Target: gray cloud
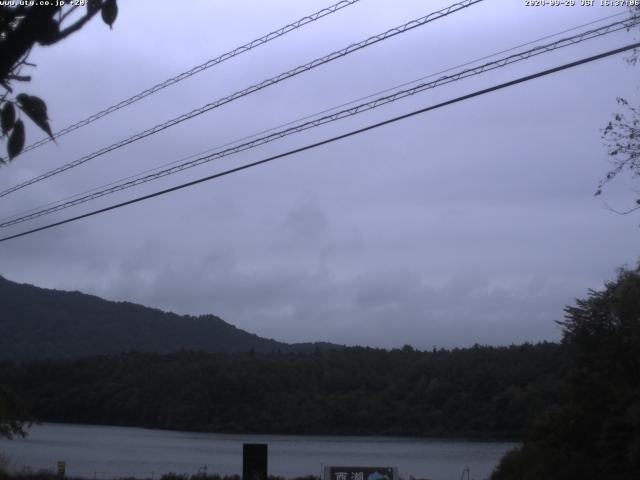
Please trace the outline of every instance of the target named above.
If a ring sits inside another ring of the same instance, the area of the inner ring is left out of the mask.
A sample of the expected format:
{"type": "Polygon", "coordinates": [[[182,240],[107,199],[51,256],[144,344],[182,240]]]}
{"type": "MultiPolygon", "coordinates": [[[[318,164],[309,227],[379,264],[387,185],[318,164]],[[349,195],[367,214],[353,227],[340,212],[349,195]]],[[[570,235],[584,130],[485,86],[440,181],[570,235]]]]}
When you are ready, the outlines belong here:
{"type": "MultiPolygon", "coordinates": [[[[635,263],[638,253],[638,219],[612,215],[592,193],[608,166],[599,133],[616,107],[616,95],[637,99],[636,72],[618,57],[448,107],[299,155],[154,200],[0,245],[0,273],[8,278],[54,288],[72,289],[189,314],[215,313],[244,329],[286,341],[327,341],[392,347],[408,343],[420,347],[492,344],[558,339],[562,307],[613,276],[616,266],[635,263]]],[[[7,215],[189,155],[419,77],[622,10],[606,8],[530,9],[517,2],[484,2],[478,6],[270,88],[0,200],[0,215],[7,215]]],[[[315,2],[249,2],[235,5],[193,1],[188,11],[175,2],[159,2],[152,16],[143,4],[124,2],[113,32],[97,21],[59,46],[34,51],[34,81],[24,89],[45,98],[56,129],[325,5],[315,2]]],[[[239,89],[378,32],[447,5],[447,1],[390,3],[369,0],[197,76],[19,159],[0,173],[2,189],[239,89]]],[[[96,208],[274,154],[503,81],[626,43],[634,34],[621,33],[479,77],[452,84],[366,114],[293,137],[99,201],[86,208],[96,208]]],[[[606,191],[606,202],[625,206],[633,185],[628,179],[613,183],[606,191]]],[[[78,209],[51,218],[60,219],[86,210],[78,209]]]]}

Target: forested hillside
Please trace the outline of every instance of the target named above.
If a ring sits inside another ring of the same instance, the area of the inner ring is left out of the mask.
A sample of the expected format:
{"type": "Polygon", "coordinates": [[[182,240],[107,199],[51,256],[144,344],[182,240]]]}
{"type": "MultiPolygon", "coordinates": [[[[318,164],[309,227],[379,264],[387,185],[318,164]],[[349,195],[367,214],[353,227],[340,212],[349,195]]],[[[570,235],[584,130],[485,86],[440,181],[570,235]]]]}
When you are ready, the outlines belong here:
{"type": "Polygon", "coordinates": [[[522,447],[506,454],[493,476],[492,480],[561,480],[570,479],[593,480],[627,480],[640,478],[640,265],[633,269],[621,269],[615,281],[607,283],[602,291],[590,291],[587,298],[577,300],[575,306],[566,307],[566,318],[563,323],[563,348],[566,353],[566,371],[558,391],[560,403],[541,411],[527,432],[522,447]]]}
{"type": "Polygon", "coordinates": [[[1,381],[22,394],[37,420],[119,425],[220,432],[344,434],[373,434],[519,437],[535,413],[555,403],[564,352],[556,343],[508,347],[488,347],[420,352],[409,347],[391,351],[366,348],[350,348],[338,350],[318,350],[314,353],[218,354],[183,352],[165,355],[134,353],[22,364],[0,363],[1,381]]]}
{"type": "Polygon", "coordinates": [[[130,350],[165,353],[187,349],[214,352],[254,351],[291,350],[312,350],[315,345],[305,344],[292,345],[260,337],[237,328],[214,315],[192,316],[182,316],[127,302],[112,302],[87,294],[46,289],[24,284],[15,283],[0,277],[0,359],[27,360],[116,353],[130,350]]]}

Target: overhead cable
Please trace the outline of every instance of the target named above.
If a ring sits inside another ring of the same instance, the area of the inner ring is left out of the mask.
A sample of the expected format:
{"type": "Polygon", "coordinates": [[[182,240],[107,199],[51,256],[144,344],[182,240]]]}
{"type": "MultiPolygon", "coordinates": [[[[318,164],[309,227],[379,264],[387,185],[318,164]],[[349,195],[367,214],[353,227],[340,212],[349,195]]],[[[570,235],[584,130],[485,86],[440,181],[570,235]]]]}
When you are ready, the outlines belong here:
{"type": "Polygon", "coordinates": [[[525,76],[443,102],[417,110],[358,129],[276,155],[254,162],[230,169],[192,181],[93,211],[16,234],[0,238],[0,242],[3,242],[73,222],[140,202],[176,191],[238,172],[282,158],[306,151],[328,144],[427,112],[512,86],[588,63],[640,47],[640,41],[632,44],[585,58],[556,67],[525,76]]]}
{"type": "Polygon", "coordinates": [[[106,147],[61,166],[0,192],[0,198],[11,193],[85,163],[107,153],[152,135],[216,108],[290,78],[377,43],[383,41],[459,11],[484,0],[464,0],[450,6],[381,33],[320,58],[295,68],[230,95],[222,98],[186,113],[106,147]]]}
{"type": "Polygon", "coordinates": [[[430,89],[484,73],[571,45],[633,27],[640,23],[640,16],[634,16],[605,26],[587,31],[499,59],[446,76],[441,77],[434,81],[417,85],[411,88],[398,91],[392,94],[305,122],[241,144],[231,147],[167,168],[92,192],[30,213],[0,222],[0,228],[4,228],[53,213],[170,175],[231,155],[248,150],[284,137],[358,114],[430,89]]]}
{"type": "Polygon", "coordinates": [[[617,17],[628,14],[626,12],[619,12],[551,34],[487,55],[409,81],[390,87],[372,93],[326,109],[265,129],[207,149],[160,165],[83,191],[58,200],[34,207],[0,218],[0,223],[21,216],[80,197],[131,179],[137,178],[152,172],[156,172],[172,165],[178,164],[228,146],[234,145],[239,143],[283,128],[342,108],[412,84],[450,72],[456,69],[476,64],[481,61],[531,45],[545,40],[617,17]]]}
{"type": "MultiPolygon", "coordinates": [[[[58,138],[93,122],[105,116],[139,101],[146,97],[221,63],[285,35],[299,28],[356,3],[361,0],[342,0],[332,5],[284,26],[261,37],[233,49],[177,75],[153,86],[128,98],[108,107],[53,134],[53,138],[58,138]]],[[[26,152],[44,145],[53,139],[47,136],[36,142],[25,147],[22,152],[26,152]]]]}

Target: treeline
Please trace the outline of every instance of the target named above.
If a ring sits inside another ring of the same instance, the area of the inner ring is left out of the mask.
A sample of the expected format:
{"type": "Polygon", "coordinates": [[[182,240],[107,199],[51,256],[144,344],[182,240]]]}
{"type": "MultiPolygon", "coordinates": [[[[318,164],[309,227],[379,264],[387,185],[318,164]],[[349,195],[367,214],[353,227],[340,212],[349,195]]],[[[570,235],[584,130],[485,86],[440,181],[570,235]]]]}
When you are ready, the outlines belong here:
{"type": "MultiPolygon", "coordinates": [[[[60,476],[55,473],[46,471],[40,471],[35,473],[25,472],[14,473],[3,470],[0,464],[0,480],[60,480],[60,476]]],[[[192,475],[168,473],[159,477],[159,480],[241,480],[242,477],[238,475],[225,475],[200,473],[192,475]]],[[[308,476],[290,478],[286,480],[321,480],[319,477],[310,475],[308,476]]],[[[269,475],[266,480],[285,480],[284,477],[269,475]]],[[[83,477],[73,477],[65,476],[64,480],[87,480],[83,477]]],[[[134,477],[123,477],[117,480],[140,480],[134,477]]]]}
{"type": "Polygon", "coordinates": [[[587,298],[576,301],[575,306],[567,307],[563,330],[563,345],[567,354],[566,372],[559,386],[560,402],[540,412],[527,431],[523,446],[505,455],[493,476],[492,480],[563,480],[570,479],[593,480],[621,480],[640,479],[640,265],[633,270],[621,269],[615,282],[607,283],[603,291],[590,291],[587,298]]]}
{"type": "Polygon", "coordinates": [[[22,396],[36,420],[43,421],[118,425],[200,431],[241,433],[353,434],[492,437],[520,438],[536,413],[556,403],[565,354],[561,345],[550,343],[506,347],[475,346],[467,349],[420,351],[407,347],[390,351],[370,348],[349,348],[337,350],[317,350],[313,353],[206,353],[186,351],[172,354],[131,353],[66,360],[52,360],[24,363],[0,362],[0,380],[22,396]]]}

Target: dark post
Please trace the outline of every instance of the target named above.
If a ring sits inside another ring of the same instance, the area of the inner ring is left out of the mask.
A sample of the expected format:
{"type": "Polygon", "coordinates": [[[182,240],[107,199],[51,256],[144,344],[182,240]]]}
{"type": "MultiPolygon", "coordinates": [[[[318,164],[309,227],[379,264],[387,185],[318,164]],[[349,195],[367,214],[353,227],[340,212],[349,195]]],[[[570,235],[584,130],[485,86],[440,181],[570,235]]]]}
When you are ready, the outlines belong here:
{"type": "Polygon", "coordinates": [[[268,445],[266,444],[243,444],[243,473],[242,480],[267,480],[268,461],[267,463],[268,445]]]}

